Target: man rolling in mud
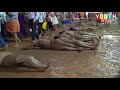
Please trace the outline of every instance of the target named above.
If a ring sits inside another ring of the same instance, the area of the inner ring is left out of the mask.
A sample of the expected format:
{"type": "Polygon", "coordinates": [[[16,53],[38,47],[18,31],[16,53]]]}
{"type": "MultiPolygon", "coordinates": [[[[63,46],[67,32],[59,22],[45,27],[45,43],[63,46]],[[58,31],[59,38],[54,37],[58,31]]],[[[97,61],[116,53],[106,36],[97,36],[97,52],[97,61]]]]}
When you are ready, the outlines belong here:
{"type": "Polygon", "coordinates": [[[82,43],[87,42],[85,43],[90,43],[96,45],[100,44],[99,43],[99,41],[100,37],[97,35],[91,33],[80,31],[64,31],[59,33],[59,37],[65,39],[63,38],[68,38],[73,40],[73,39],[78,41],[82,43]]]}
{"type": "Polygon", "coordinates": [[[41,63],[32,56],[22,55],[18,55],[8,52],[0,52],[0,66],[7,67],[12,67],[22,65],[32,68],[37,69],[39,71],[45,71],[48,67],[48,65],[44,64],[41,63]]]}
{"type": "Polygon", "coordinates": [[[22,49],[22,50],[35,49],[40,49],[55,50],[59,50],[74,51],[78,51],[87,50],[91,50],[92,48],[92,50],[96,49],[96,45],[90,43],[84,42],[81,41],[81,42],[78,40],[72,39],[72,40],[68,38],[60,38],[59,36],[55,36],[54,39],[51,40],[41,39],[37,42],[27,47],[22,49]]]}
{"type": "Polygon", "coordinates": [[[83,31],[79,30],[77,30],[74,28],[70,28],[70,30],[64,31],[63,32],[63,33],[71,36],[71,37],[75,37],[80,39],[83,38],[87,38],[88,39],[94,37],[98,39],[100,39],[100,36],[99,36],[95,34],[83,31]]]}

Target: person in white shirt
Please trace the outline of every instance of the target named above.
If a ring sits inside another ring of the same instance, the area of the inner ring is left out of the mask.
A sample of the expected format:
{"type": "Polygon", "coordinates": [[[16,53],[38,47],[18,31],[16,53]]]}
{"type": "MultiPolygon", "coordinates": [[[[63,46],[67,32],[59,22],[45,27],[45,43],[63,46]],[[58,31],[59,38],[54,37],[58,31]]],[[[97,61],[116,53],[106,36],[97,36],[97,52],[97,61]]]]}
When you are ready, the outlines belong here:
{"type": "Polygon", "coordinates": [[[57,18],[56,15],[52,14],[52,21],[53,29],[56,30],[57,28],[58,23],[59,23],[57,18]]]}
{"type": "Polygon", "coordinates": [[[32,33],[31,34],[32,38],[32,42],[35,42],[35,38],[38,39],[39,39],[37,33],[36,32],[36,28],[39,17],[39,12],[27,12],[29,21],[29,29],[32,29],[32,33]]]}

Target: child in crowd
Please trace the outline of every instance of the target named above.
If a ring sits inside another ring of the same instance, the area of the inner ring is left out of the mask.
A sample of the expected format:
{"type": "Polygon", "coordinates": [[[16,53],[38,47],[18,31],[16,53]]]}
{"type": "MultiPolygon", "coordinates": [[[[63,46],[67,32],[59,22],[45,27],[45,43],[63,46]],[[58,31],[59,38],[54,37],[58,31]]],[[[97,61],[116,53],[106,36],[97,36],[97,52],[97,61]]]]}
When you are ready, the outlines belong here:
{"type": "Polygon", "coordinates": [[[47,18],[48,28],[50,32],[50,35],[53,35],[51,33],[53,30],[52,20],[51,13],[48,13],[47,17],[45,18],[47,18]]]}
{"type": "Polygon", "coordinates": [[[56,16],[57,15],[52,14],[51,17],[52,15],[52,21],[53,29],[56,30],[58,25],[58,20],[56,16]]]}
{"type": "Polygon", "coordinates": [[[57,12],[56,14],[58,21],[58,28],[60,28],[61,24],[61,17],[60,12],[57,12]]]}
{"type": "Polygon", "coordinates": [[[42,30],[44,33],[44,35],[46,35],[47,25],[47,19],[45,19],[45,21],[42,25],[42,30]]]}

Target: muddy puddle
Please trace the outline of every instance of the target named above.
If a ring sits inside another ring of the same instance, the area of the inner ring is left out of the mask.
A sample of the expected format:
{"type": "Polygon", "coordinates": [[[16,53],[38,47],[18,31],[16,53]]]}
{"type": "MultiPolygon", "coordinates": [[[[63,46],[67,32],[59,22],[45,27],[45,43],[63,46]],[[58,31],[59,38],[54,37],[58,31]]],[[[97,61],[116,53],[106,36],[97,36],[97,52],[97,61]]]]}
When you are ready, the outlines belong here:
{"type": "MultiPolygon", "coordinates": [[[[22,42],[18,48],[12,48],[13,43],[9,43],[9,47],[8,51],[18,54],[31,55],[33,56],[41,62],[46,63],[50,62],[50,67],[44,72],[37,72],[36,70],[28,69],[22,67],[12,68],[0,68],[0,77],[3,78],[109,78],[117,76],[119,71],[120,65],[120,36],[120,30],[117,24],[118,23],[114,21],[113,24],[112,22],[108,28],[100,29],[96,32],[98,34],[102,36],[100,41],[100,45],[98,47],[95,51],[90,50],[86,50],[81,52],[71,51],[61,51],[43,50],[19,50],[24,46],[26,46],[30,44],[27,40],[22,42]]],[[[58,32],[62,30],[58,30],[58,32]]]]}

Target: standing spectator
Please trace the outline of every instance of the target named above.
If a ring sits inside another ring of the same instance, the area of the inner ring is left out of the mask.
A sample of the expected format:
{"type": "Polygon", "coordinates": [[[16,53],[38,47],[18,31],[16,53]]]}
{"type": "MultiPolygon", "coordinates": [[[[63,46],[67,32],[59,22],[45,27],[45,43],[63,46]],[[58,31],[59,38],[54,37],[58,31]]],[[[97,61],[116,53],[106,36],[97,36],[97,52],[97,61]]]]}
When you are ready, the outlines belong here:
{"type": "Polygon", "coordinates": [[[117,12],[118,24],[120,29],[120,12],[117,12]]]}
{"type": "Polygon", "coordinates": [[[84,12],[79,12],[81,20],[82,19],[84,18],[84,12]]]}
{"type": "Polygon", "coordinates": [[[86,15],[86,19],[88,19],[88,16],[89,12],[86,12],[85,15],[86,15]]]}
{"type": "Polygon", "coordinates": [[[61,18],[62,24],[64,22],[65,18],[65,13],[63,12],[61,12],[61,18]]]}
{"type": "Polygon", "coordinates": [[[32,39],[33,44],[35,41],[35,36],[37,40],[38,38],[39,40],[36,30],[36,28],[39,16],[39,12],[28,12],[29,25],[29,29],[32,29],[32,35],[31,33],[32,39]]]}
{"type": "Polygon", "coordinates": [[[50,35],[52,35],[51,32],[53,31],[52,18],[51,13],[48,13],[48,16],[45,18],[47,18],[48,28],[50,32],[50,35]]]}
{"type": "MultiPolygon", "coordinates": [[[[46,13],[44,12],[39,12],[38,25],[38,34],[40,39],[41,34],[43,29],[42,30],[42,25],[44,22],[46,17],[46,13]]],[[[45,33],[44,30],[43,32],[45,33]]]]}
{"type": "Polygon", "coordinates": [[[56,15],[52,14],[52,21],[53,29],[56,30],[57,28],[58,23],[58,19],[57,19],[56,15]]]}
{"type": "Polygon", "coordinates": [[[12,34],[14,35],[15,41],[16,42],[15,47],[18,47],[18,42],[22,42],[21,41],[17,35],[18,32],[20,32],[20,25],[18,19],[18,12],[8,12],[6,19],[6,30],[12,34]]]}
{"type": "Polygon", "coordinates": [[[20,35],[21,37],[25,37],[26,35],[25,20],[25,18],[23,12],[19,12],[18,17],[18,18],[20,25],[20,35]]]}
{"type": "Polygon", "coordinates": [[[47,19],[45,19],[44,23],[42,25],[42,29],[44,33],[44,35],[46,35],[47,25],[47,19]]]}
{"type": "Polygon", "coordinates": [[[60,12],[57,12],[56,15],[58,19],[58,23],[59,21],[58,26],[60,29],[61,23],[61,16],[60,12]]]}
{"type": "Polygon", "coordinates": [[[0,12],[1,25],[1,37],[4,38],[5,36],[5,26],[6,16],[6,12],[0,12]]]}
{"type": "Polygon", "coordinates": [[[4,12],[0,12],[0,45],[5,49],[7,49],[8,45],[7,44],[3,39],[1,36],[1,24],[5,22],[6,20],[6,13],[4,12]]]}

